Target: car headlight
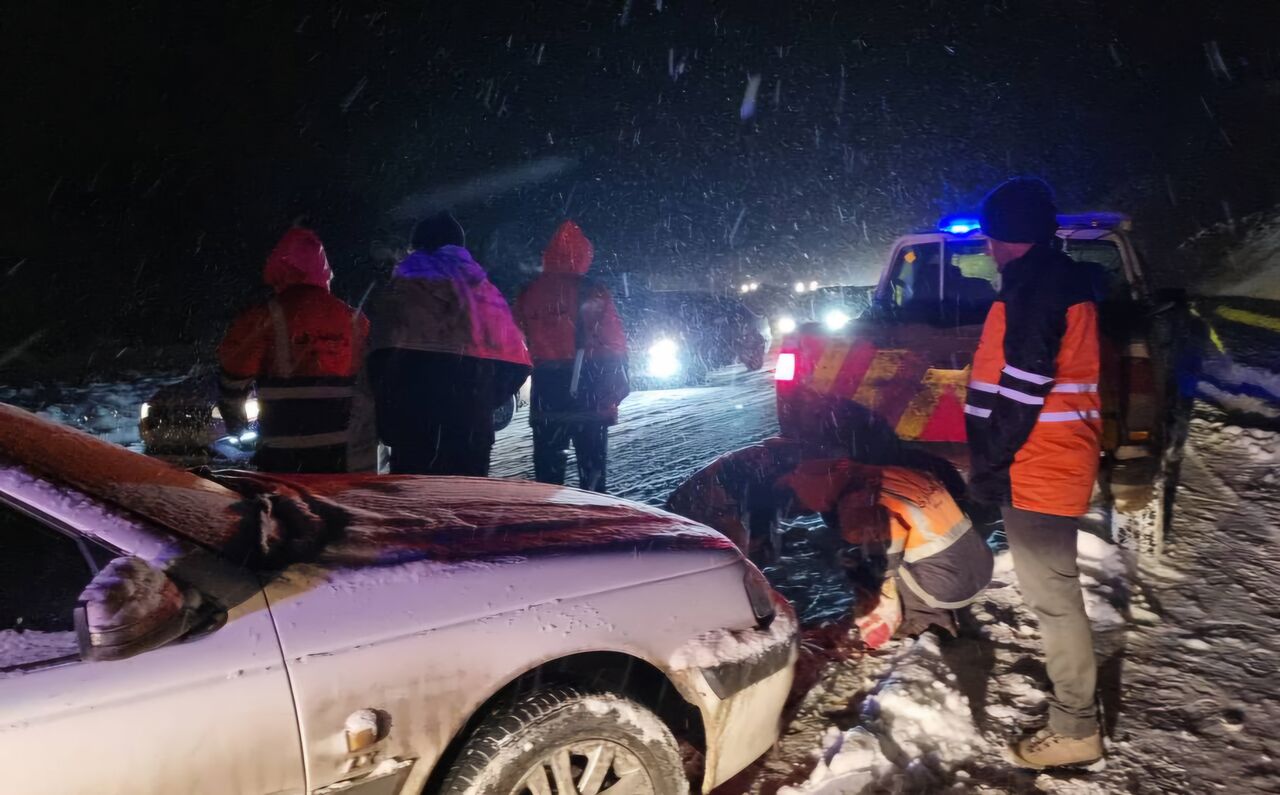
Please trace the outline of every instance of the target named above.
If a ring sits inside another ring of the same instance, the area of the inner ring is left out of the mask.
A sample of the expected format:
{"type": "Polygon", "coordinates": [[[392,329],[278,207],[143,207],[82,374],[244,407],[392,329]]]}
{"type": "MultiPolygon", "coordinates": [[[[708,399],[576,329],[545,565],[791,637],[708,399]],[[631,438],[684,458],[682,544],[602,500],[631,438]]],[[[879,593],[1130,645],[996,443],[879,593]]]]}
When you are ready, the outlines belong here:
{"type": "Polygon", "coordinates": [[[244,410],[245,416],[248,421],[257,421],[259,414],[259,401],[255,398],[249,398],[245,400],[244,410]]]}
{"type": "Polygon", "coordinates": [[[794,332],[797,328],[797,324],[794,318],[790,316],[783,316],[778,319],[777,324],[778,331],[783,334],[788,334],[794,332]]]}
{"type": "Polygon", "coordinates": [[[837,331],[842,329],[850,322],[851,318],[848,314],[839,309],[832,309],[825,313],[823,320],[824,325],[831,331],[837,331]]]}
{"type": "Polygon", "coordinates": [[[144,420],[149,417],[150,408],[149,403],[145,402],[141,404],[140,411],[140,419],[144,420]]]}
{"type": "Polygon", "coordinates": [[[648,351],[647,371],[650,376],[657,378],[669,378],[676,375],[681,369],[678,344],[670,339],[661,339],[651,345],[648,351]]]}

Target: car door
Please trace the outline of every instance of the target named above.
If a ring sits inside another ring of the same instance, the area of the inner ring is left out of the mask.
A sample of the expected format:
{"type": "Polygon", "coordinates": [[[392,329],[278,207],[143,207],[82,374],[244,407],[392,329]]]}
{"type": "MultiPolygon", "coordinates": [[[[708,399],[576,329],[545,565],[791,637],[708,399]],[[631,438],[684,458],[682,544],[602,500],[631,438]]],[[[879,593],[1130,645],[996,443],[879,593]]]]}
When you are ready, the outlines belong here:
{"type": "Polygon", "coordinates": [[[120,554],[0,492],[0,792],[34,795],[199,793],[260,795],[306,792],[297,723],[278,641],[261,590],[228,613],[225,624],[192,638],[115,662],[84,662],[78,656],[71,614],[80,593],[103,563],[120,554]]]}

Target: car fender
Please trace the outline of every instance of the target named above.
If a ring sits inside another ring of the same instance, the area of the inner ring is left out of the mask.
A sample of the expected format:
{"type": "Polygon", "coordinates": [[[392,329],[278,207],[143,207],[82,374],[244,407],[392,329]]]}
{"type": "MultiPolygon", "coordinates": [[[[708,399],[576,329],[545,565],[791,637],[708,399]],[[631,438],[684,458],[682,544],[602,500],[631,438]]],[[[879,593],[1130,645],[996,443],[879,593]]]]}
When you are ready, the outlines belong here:
{"type": "MultiPolygon", "coordinates": [[[[479,707],[510,682],[552,660],[604,650],[642,659],[670,676],[676,652],[693,639],[714,630],[755,625],[743,586],[743,562],[736,553],[716,552],[562,556],[488,564],[398,565],[335,572],[312,566],[294,567],[266,587],[294,690],[311,788],[324,787],[386,760],[415,760],[406,792],[425,782],[434,764],[479,707]],[[371,752],[353,756],[344,735],[345,721],[360,709],[386,714],[389,731],[371,752]]],[[[700,697],[695,685],[675,683],[685,697],[700,697]]]]}

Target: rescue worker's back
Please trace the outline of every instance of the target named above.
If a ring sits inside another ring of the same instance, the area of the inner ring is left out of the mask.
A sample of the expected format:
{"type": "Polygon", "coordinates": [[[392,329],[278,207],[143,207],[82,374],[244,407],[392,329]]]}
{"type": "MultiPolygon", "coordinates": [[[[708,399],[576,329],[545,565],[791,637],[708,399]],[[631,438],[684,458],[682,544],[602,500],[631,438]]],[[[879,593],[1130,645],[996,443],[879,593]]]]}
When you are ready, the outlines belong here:
{"type": "Polygon", "coordinates": [[[965,410],[972,469],[970,485],[975,500],[1060,516],[1079,516],[1087,510],[1101,450],[1101,408],[1098,390],[1100,358],[1096,308],[1089,272],[1064,254],[1042,243],[1003,268],[1001,291],[987,318],[975,357],[965,410]]]}

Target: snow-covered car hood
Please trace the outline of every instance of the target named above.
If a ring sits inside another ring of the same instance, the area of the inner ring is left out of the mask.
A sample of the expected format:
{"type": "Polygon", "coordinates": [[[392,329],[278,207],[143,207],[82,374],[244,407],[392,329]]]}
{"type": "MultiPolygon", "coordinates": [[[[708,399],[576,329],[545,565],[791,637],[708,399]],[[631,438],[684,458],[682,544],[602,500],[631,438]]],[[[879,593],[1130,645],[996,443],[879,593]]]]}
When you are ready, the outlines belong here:
{"type": "Polygon", "coordinates": [[[524,481],[452,477],[346,475],[272,475],[244,472],[223,472],[213,476],[218,482],[246,495],[256,493],[270,502],[272,520],[263,525],[263,547],[275,545],[278,563],[306,560],[344,566],[381,565],[420,560],[454,562],[615,551],[628,552],[718,550],[738,555],[730,540],[703,525],[662,510],[603,495],[524,481]]]}

